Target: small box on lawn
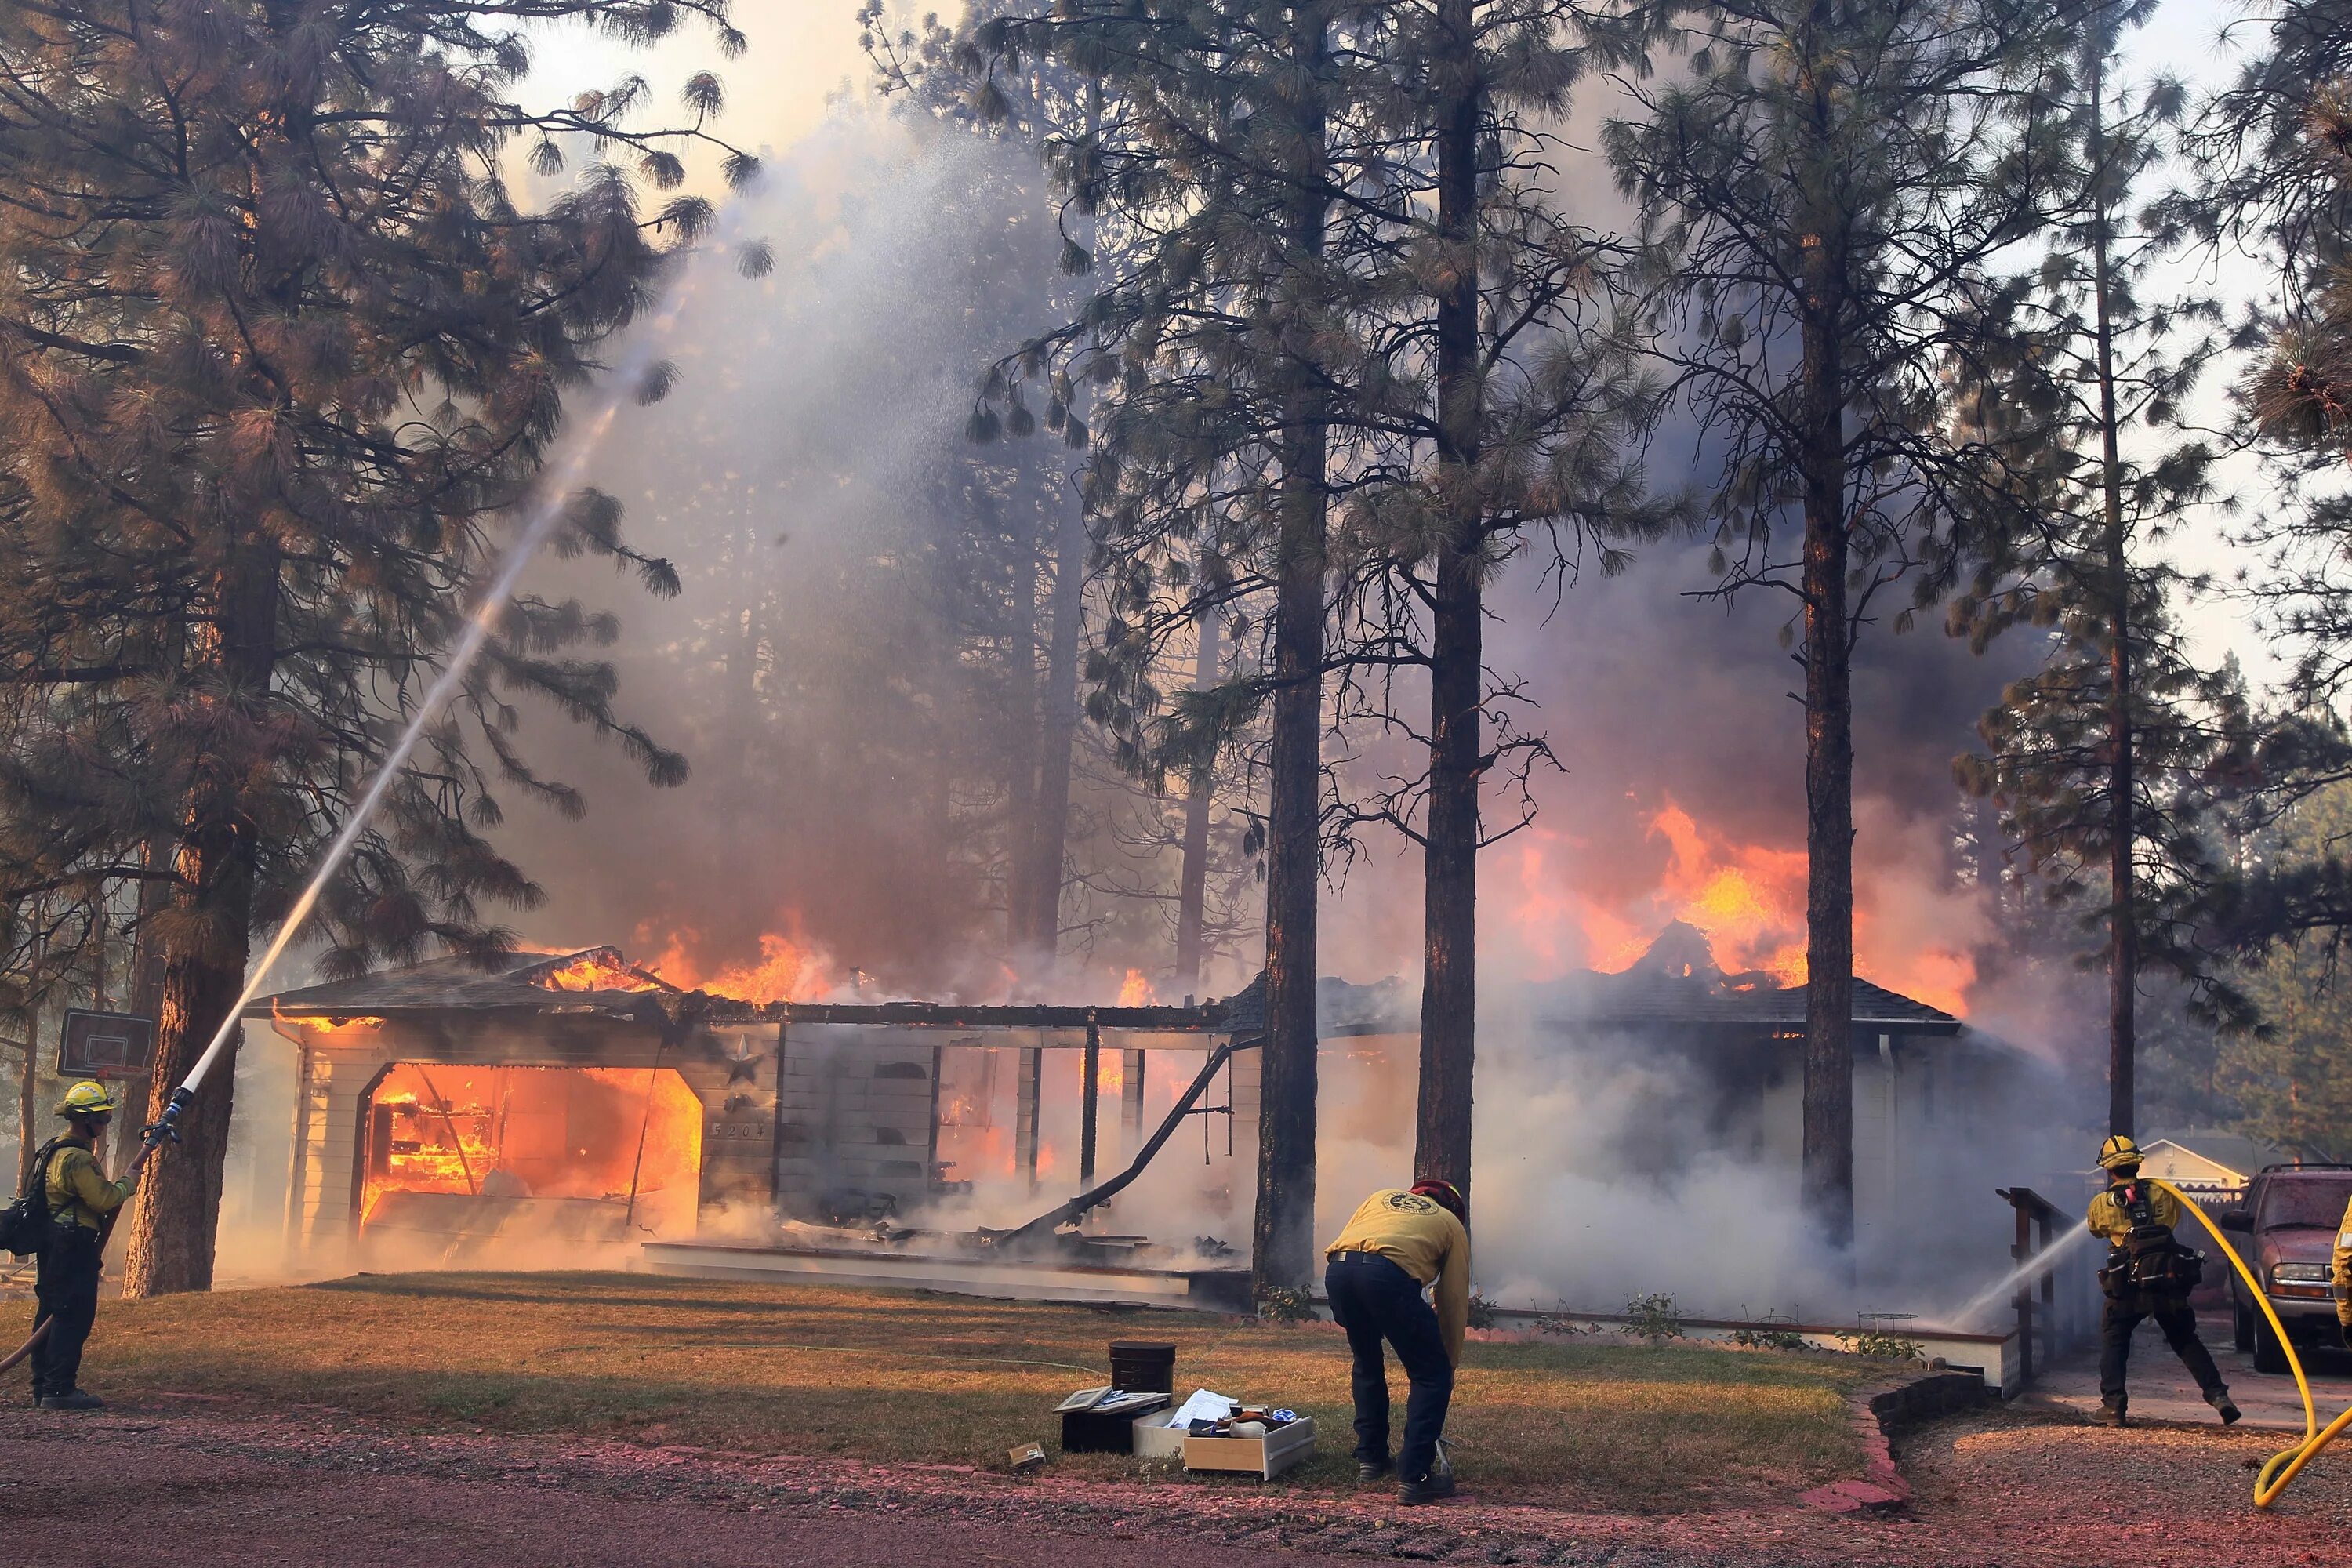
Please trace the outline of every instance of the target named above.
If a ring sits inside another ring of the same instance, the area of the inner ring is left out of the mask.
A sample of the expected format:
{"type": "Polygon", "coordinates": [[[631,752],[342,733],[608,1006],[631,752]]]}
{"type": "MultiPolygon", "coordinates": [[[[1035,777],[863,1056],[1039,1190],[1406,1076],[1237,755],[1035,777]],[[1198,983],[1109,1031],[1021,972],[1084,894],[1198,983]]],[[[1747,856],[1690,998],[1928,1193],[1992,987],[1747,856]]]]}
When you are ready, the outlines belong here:
{"type": "MultiPolygon", "coordinates": [[[[1268,1481],[1311,1457],[1317,1451],[1313,1418],[1303,1416],[1297,1420],[1270,1429],[1262,1436],[1249,1437],[1181,1436],[1181,1455],[1186,1470],[1256,1474],[1268,1481]]],[[[1138,1453],[1142,1452],[1143,1428],[1138,1427],[1138,1453]]]]}

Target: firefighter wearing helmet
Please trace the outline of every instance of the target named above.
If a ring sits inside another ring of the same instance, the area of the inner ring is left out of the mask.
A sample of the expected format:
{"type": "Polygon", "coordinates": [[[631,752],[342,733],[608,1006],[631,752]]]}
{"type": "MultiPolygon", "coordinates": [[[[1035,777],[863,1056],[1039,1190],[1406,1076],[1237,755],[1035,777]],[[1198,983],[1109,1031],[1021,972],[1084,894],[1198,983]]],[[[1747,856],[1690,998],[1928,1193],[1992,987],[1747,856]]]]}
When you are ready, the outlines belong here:
{"type": "Polygon", "coordinates": [[[2099,1277],[2105,1300],[2102,1310],[2100,1374],[2104,1417],[2108,1426],[2126,1426],[2127,1397],[2126,1376],[2131,1337],[2142,1320],[2152,1316],[2174,1352],[2179,1355],[2225,1426],[2241,1418],[2211,1356],[2197,1335],[2195,1315],[2187,1300],[2202,1277],[2202,1256],[2183,1247],[2174,1235],[2184,1211],[2176,1198],[2139,1177],[2142,1152],[2129,1135],[2116,1134],[2105,1140],[2098,1161],[2107,1173],[2108,1185],[2088,1206],[2087,1227],[2110,1244],[2109,1258],[2099,1277]]]}
{"type": "Polygon", "coordinates": [[[1351,1379],[1360,1480],[1372,1483],[1389,1475],[1390,1401],[1382,1346],[1393,1347],[1410,1382],[1402,1440],[1394,1462],[1402,1504],[1421,1504],[1452,1494],[1454,1482],[1440,1445],[1468,1318],[1470,1258],[1465,1199],[1454,1184],[1429,1179],[1406,1189],[1385,1189],[1370,1194],[1327,1248],[1326,1289],[1334,1317],[1346,1331],[1353,1360],[1351,1379]],[[1433,1289],[1434,1305],[1423,1295],[1433,1289]]]}
{"type": "Polygon", "coordinates": [[[94,1148],[121,1102],[103,1083],[83,1080],[71,1086],[55,1110],[68,1121],[68,1130],[37,1152],[35,1178],[43,1187],[52,1218],[51,1237],[37,1256],[36,1331],[48,1327],[29,1355],[36,1405],[46,1410],[102,1409],[104,1401],[79,1388],[78,1376],[83,1348],[96,1314],[103,1238],[115,1214],[137,1187],[138,1163],[120,1181],[107,1180],[94,1148]]]}

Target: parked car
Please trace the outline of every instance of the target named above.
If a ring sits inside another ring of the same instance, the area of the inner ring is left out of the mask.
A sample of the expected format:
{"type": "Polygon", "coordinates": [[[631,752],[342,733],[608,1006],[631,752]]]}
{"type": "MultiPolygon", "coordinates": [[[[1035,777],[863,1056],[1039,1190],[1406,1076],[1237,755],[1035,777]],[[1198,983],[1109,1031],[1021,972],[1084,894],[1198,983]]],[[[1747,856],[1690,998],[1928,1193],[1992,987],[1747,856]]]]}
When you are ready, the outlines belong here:
{"type": "MultiPolygon", "coordinates": [[[[2352,1164],[2267,1166],[2252,1180],[2242,1209],[2220,1216],[2219,1222],[2261,1279],[2271,1306],[2296,1343],[2338,1344],[2330,1275],[2331,1249],[2352,1194],[2352,1164]]],[[[2252,1352],[2257,1372],[2282,1374],[2289,1370],[2284,1349],[2242,1279],[2230,1270],[2235,1346],[2252,1352]]]]}

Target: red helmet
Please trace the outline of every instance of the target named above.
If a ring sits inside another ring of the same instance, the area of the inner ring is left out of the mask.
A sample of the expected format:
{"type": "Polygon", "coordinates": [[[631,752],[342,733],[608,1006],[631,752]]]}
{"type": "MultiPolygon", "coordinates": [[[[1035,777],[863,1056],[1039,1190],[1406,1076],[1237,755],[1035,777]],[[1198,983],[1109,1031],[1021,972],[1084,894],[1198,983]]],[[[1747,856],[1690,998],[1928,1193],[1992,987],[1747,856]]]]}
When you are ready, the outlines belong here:
{"type": "Polygon", "coordinates": [[[1417,1181],[1410,1189],[1413,1194],[1430,1198],[1437,1203],[1466,1226],[1467,1220],[1466,1197],[1454,1183],[1438,1179],[1417,1181]]]}

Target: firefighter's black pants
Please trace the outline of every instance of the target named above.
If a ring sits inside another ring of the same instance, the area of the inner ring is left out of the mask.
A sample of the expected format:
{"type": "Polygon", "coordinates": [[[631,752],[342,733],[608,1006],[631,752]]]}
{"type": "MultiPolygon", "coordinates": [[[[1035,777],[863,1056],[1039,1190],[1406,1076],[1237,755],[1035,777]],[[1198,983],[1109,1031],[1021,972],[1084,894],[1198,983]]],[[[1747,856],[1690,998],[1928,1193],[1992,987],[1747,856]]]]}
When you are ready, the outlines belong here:
{"type": "Polygon", "coordinates": [[[2171,1349],[2178,1354],[2202,1391],[2209,1394],[2225,1385],[2210,1352],[2198,1337],[2195,1314],[2184,1297],[2132,1291],[2107,1298],[2102,1310],[2100,1376],[2103,1403],[2112,1409],[2122,1406],[2126,1397],[2126,1374],[2132,1334],[2144,1319],[2152,1316],[2171,1349]]]}
{"type": "Polygon", "coordinates": [[[29,1354],[35,1399],[75,1392],[83,1349],[97,1310],[101,1254],[97,1233],[78,1224],[61,1222],[37,1260],[35,1328],[49,1323],[48,1335],[29,1354]]]}
{"type": "Polygon", "coordinates": [[[1383,1342],[1394,1348],[1409,1379],[1410,1389],[1397,1468],[1401,1479],[1417,1482],[1429,1479],[1454,1387],[1454,1371],[1436,1315],[1412,1275],[1385,1257],[1344,1252],[1333,1258],[1327,1267],[1326,1288],[1334,1316],[1346,1331],[1353,1359],[1351,1381],[1355,1409],[1356,1458],[1365,1463],[1386,1463],[1391,1404],[1384,1370],[1383,1342]]]}

